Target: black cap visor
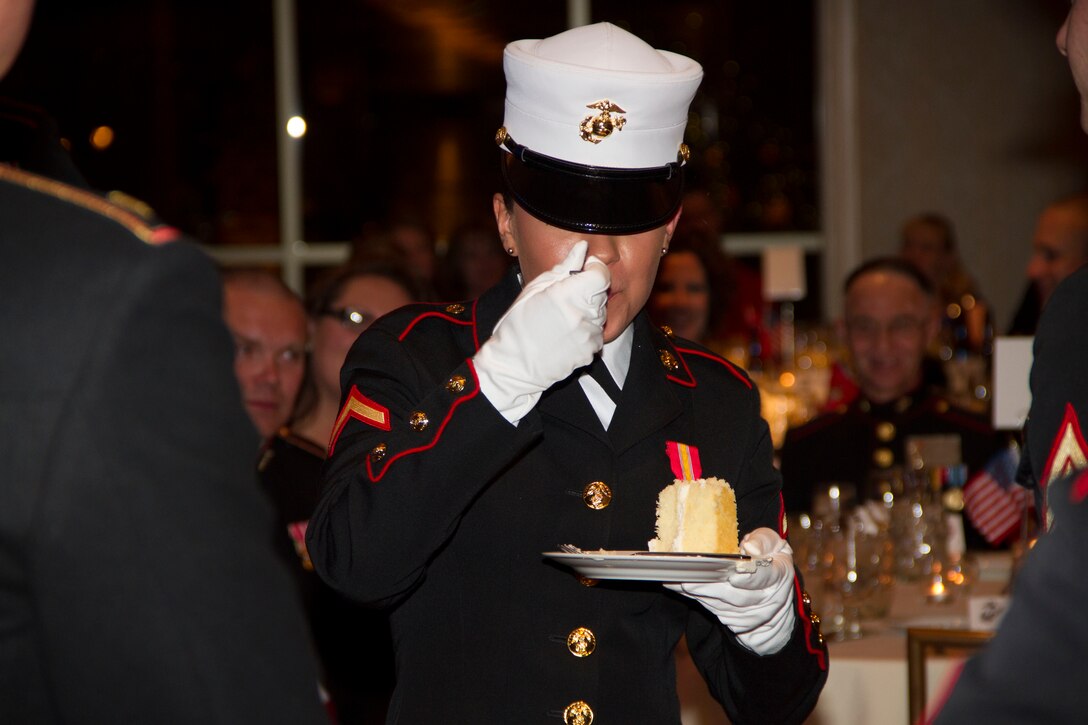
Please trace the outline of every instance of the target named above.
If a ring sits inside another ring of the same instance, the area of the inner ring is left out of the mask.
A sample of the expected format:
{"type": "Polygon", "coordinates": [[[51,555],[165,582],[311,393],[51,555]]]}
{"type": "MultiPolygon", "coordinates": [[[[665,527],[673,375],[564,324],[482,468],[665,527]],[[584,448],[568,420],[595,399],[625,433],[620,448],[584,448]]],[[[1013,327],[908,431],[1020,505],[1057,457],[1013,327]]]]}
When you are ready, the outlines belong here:
{"type": "Polygon", "coordinates": [[[530,151],[507,138],[504,145],[510,152],[500,151],[503,177],[508,191],[518,204],[535,217],[549,224],[566,230],[596,234],[629,235],[664,226],[673,217],[680,205],[683,188],[682,164],[678,162],[657,168],[633,169],[595,167],[570,163],[530,151]]]}

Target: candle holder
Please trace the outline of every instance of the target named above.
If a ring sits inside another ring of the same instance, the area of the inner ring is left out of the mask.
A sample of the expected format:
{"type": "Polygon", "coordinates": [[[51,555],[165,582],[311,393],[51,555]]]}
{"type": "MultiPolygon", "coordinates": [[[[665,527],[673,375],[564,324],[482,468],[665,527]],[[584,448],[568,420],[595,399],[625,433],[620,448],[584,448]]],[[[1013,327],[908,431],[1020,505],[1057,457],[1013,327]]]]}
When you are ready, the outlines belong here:
{"type": "Polygon", "coordinates": [[[953,597],[953,592],[955,585],[946,579],[942,564],[939,560],[934,560],[931,567],[929,576],[925,578],[925,594],[926,602],[932,604],[942,604],[950,602],[953,597]]]}

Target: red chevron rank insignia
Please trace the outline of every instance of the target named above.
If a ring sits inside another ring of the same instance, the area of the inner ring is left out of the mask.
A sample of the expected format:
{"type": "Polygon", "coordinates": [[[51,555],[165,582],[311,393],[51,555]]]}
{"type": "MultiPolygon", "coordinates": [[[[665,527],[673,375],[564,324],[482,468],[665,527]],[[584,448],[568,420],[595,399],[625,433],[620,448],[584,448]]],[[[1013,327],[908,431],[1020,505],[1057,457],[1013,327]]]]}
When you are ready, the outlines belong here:
{"type": "Polygon", "coordinates": [[[1088,445],[1085,441],[1076,412],[1071,404],[1067,403],[1063,420],[1054,439],[1053,446],[1042,474],[1045,528],[1049,531],[1053,522],[1053,516],[1047,504],[1047,497],[1049,486],[1053,481],[1079,470],[1088,468],[1088,445]]]}
{"type": "Polygon", "coordinates": [[[365,396],[353,385],[346,401],[334,425],[329,446],[329,454],[331,455],[341,432],[350,419],[356,419],[381,430],[390,431],[390,418],[388,409],[365,396]]]}

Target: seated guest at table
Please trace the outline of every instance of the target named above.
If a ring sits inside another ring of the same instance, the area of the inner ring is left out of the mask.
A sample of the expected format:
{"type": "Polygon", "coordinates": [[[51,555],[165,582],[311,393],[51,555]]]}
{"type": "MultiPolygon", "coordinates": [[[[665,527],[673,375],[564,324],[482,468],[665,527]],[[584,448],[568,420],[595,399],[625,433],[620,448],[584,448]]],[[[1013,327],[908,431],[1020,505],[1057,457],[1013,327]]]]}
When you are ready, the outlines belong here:
{"type": "Polygon", "coordinates": [[[234,368],[241,390],[245,409],[262,439],[268,438],[286,423],[292,412],[304,374],[307,327],[305,309],[300,299],[274,274],[261,270],[227,270],[223,275],[223,314],[236,346],[234,368]]]}
{"type": "Polygon", "coordinates": [[[902,226],[900,256],[913,264],[929,279],[935,290],[942,314],[941,330],[937,341],[940,347],[946,347],[948,353],[990,353],[989,346],[992,342],[992,330],[988,306],[983,299],[976,282],[966,269],[957,247],[953,225],[947,217],[933,213],[924,213],[911,218],[902,226]]]}
{"type": "Polygon", "coordinates": [[[699,255],[716,257],[705,264],[711,271],[724,266],[725,275],[712,271],[711,278],[720,278],[721,282],[711,282],[720,287],[715,293],[716,319],[708,334],[712,339],[727,341],[731,347],[738,341],[750,346],[754,343],[765,344],[763,324],[765,303],[762,297],[762,279],[758,270],[727,254],[722,245],[725,221],[721,200],[703,186],[691,186],[686,188],[682,197],[682,213],[678,223],[674,241],[689,237],[693,240],[701,240],[695,246],[709,245],[714,249],[699,255]]]}
{"type": "Polygon", "coordinates": [[[309,365],[293,421],[267,440],[258,468],[261,484],[272,501],[278,520],[274,535],[275,547],[295,575],[322,667],[322,679],[336,713],[338,725],[383,724],[393,685],[393,653],[387,618],[383,613],[351,602],[324,584],[315,573],[303,541],[309,518],[320,497],[325,448],[339,410],[339,371],[356,337],[380,316],[414,300],[417,293],[412,277],[395,263],[374,261],[334,269],[314,285],[307,306],[312,333],[309,365]]]}
{"type": "Polygon", "coordinates": [[[1041,312],[1057,285],[1088,261],[1088,194],[1078,194],[1055,201],[1047,206],[1038,218],[1032,240],[1031,256],[1026,269],[1029,284],[1009,330],[1012,335],[1033,335],[1041,312]]]}
{"type": "MultiPolygon", "coordinates": [[[[889,257],[867,261],[849,275],[844,286],[844,316],[838,323],[860,391],[855,400],[788,432],[780,455],[786,510],[805,511],[811,506],[813,494],[820,483],[852,482],[861,500],[867,498],[870,475],[909,463],[907,439],[918,438],[923,442],[937,440],[959,446],[960,456],[971,472],[978,471],[999,448],[999,440],[985,419],[975,414],[958,408],[923,382],[923,358],[940,325],[933,286],[913,265],[899,258],[889,257]]],[[[978,543],[968,531],[968,543],[978,543]]]]}
{"type": "Polygon", "coordinates": [[[678,233],[671,241],[669,251],[661,261],[649,303],[651,316],[655,323],[668,326],[677,337],[697,342],[713,349],[721,349],[723,341],[716,336],[731,298],[732,282],[729,261],[718,245],[717,240],[704,231],[689,230],[683,234],[678,233]]]}

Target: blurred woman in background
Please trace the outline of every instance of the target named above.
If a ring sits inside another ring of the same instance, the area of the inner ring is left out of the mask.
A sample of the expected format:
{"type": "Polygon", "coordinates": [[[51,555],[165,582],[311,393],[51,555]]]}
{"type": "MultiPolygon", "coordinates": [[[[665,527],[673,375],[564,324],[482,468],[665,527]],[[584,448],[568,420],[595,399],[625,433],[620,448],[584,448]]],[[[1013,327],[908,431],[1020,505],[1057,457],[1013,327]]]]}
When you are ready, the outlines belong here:
{"type": "Polygon", "coordinates": [[[339,725],[378,725],[384,722],[394,679],[392,644],[385,615],[347,600],[323,583],[314,572],[304,541],[307,523],[321,493],[321,469],[325,461],[326,445],[339,408],[339,370],[356,337],[377,318],[416,299],[417,291],[412,277],[393,261],[356,262],[335,270],[315,284],[307,302],[310,327],[309,365],[292,422],[267,442],[258,468],[262,486],[276,510],[277,526],[274,535],[275,547],[292,571],[303,602],[322,669],[322,681],[339,725]]]}

